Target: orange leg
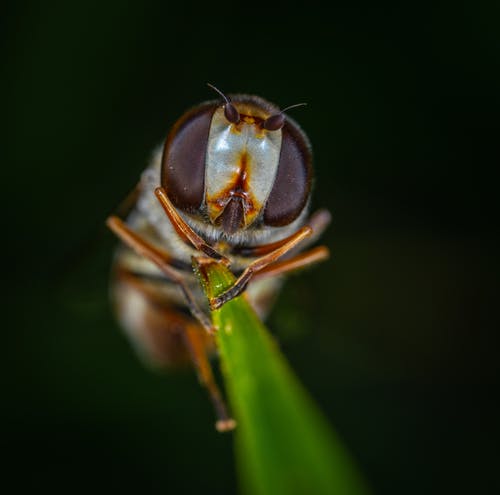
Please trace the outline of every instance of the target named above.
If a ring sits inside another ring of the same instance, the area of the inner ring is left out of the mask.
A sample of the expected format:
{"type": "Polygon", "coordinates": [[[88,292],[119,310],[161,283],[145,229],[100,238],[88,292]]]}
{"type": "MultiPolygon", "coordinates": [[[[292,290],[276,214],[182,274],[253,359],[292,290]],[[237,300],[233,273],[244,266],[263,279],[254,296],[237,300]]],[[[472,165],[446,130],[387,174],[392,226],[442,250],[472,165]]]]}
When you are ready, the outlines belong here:
{"type": "Polygon", "coordinates": [[[330,223],[331,221],[331,215],[329,211],[325,209],[322,209],[315,212],[309,219],[307,223],[312,229],[313,233],[304,244],[307,246],[312,244],[318,240],[318,239],[324,232],[330,223]]]}
{"type": "Polygon", "coordinates": [[[134,232],[120,219],[115,216],[109,216],[106,222],[108,226],[122,241],[138,254],[148,259],[157,265],[166,277],[179,285],[186,299],[187,304],[192,314],[209,333],[214,333],[215,330],[206,314],[200,309],[186,283],[182,275],[176,269],[171,266],[172,259],[168,254],[152,245],[134,232]]]}
{"type": "Polygon", "coordinates": [[[311,265],[328,259],[330,255],[328,248],[324,246],[320,246],[285,260],[276,262],[266,267],[256,274],[253,279],[254,281],[263,278],[286,275],[307,267],[311,265]]]}
{"type": "Polygon", "coordinates": [[[214,378],[211,367],[206,355],[204,340],[199,328],[194,325],[188,325],[184,330],[185,342],[190,352],[192,360],[195,365],[200,382],[207,390],[216,412],[217,418],[216,427],[217,431],[222,432],[229,431],[235,428],[236,424],[235,420],[230,417],[227,411],[227,408],[214,378]]]}
{"type": "Polygon", "coordinates": [[[269,253],[255,260],[247,267],[230,288],[218,297],[210,299],[210,306],[212,310],[220,308],[222,305],[241,294],[255,274],[261,271],[269,265],[296,247],[299,243],[312,234],[312,228],[308,226],[304,226],[291,236],[289,237],[287,242],[269,253]]]}
{"type": "MultiPolygon", "coordinates": [[[[211,309],[216,309],[242,293],[254,275],[274,263],[282,256],[289,252],[299,243],[306,238],[310,238],[307,245],[315,241],[326,228],[330,221],[330,214],[325,210],[320,210],[311,217],[307,225],[288,237],[276,242],[248,248],[238,248],[232,252],[249,257],[260,256],[248,266],[235,282],[232,287],[217,298],[213,298],[209,301],[211,309]]],[[[228,266],[230,261],[211,247],[184,221],[175,208],[163,187],[155,188],[155,194],[178,234],[184,241],[192,244],[194,248],[202,252],[211,258],[221,262],[228,266]]],[[[315,251],[311,256],[307,255],[280,264],[277,270],[281,270],[285,273],[314,262],[319,257],[323,259],[328,256],[326,248],[322,251],[315,251]]]]}
{"type": "Polygon", "coordinates": [[[193,245],[193,247],[210,257],[223,263],[227,266],[229,265],[229,260],[206,243],[181,217],[168,197],[166,191],[162,186],[155,189],[155,194],[164,210],[178,234],[184,241],[193,245]]]}
{"type": "MultiPolygon", "coordinates": [[[[238,246],[232,249],[232,253],[238,255],[246,257],[255,257],[262,256],[284,245],[292,239],[295,234],[294,234],[276,242],[255,246],[238,246]]],[[[330,213],[326,210],[319,210],[312,215],[306,224],[311,228],[313,232],[309,238],[305,243],[307,245],[314,243],[323,233],[330,222],[331,218],[330,213]]]]}
{"type": "Polygon", "coordinates": [[[180,336],[189,354],[191,360],[196,370],[201,385],[206,388],[217,416],[216,429],[221,432],[233,430],[237,423],[229,416],[226,405],[214,377],[207,355],[207,335],[203,333],[203,329],[186,316],[181,315],[176,319],[172,319],[172,309],[165,305],[165,297],[158,297],[158,292],[142,279],[141,275],[132,273],[122,268],[119,275],[123,283],[131,286],[144,295],[161,316],[163,321],[161,328],[162,332],[172,332],[180,336]]]}
{"type": "Polygon", "coordinates": [[[141,184],[139,181],[134,187],[121,202],[117,205],[113,211],[113,214],[120,217],[124,217],[128,215],[134,207],[141,192],[141,184]]]}

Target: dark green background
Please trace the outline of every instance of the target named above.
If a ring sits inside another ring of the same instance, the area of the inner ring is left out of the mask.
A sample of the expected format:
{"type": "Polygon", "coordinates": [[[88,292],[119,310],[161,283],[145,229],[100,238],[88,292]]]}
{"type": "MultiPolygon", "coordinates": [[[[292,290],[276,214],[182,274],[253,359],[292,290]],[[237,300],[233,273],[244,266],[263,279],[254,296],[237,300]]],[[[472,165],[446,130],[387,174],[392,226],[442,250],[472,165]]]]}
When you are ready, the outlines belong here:
{"type": "Polygon", "coordinates": [[[324,239],[334,254],[328,263],[290,280],[269,322],[291,363],[344,440],[377,494],[492,493],[498,486],[498,409],[494,404],[498,381],[497,320],[498,263],[494,237],[496,227],[500,66],[499,11],[481,2],[424,7],[421,2],[395,8],[357,6],[316,11],[310,2],[299,7],[285,2],[205,3],[203,7],[180,2],[17,2],[2,10],[2,120],[4,124],[2,203],[4,262],[2,273],[8,323],[3,325],[2,444],[9,460],[6,473],[20,491],[66,493],[235,493],[231,438],[214,433],[211,407],[191,371],[159,375],[142,368],[113,320],[107,298],[107,275],[114,239],[101,228],[104,220],[137,179],[151,152],[184,109],[214,95],[205,85],[208,80],[225,91],[257,93],[283,106],[306,100],[310,106],[292,111],[313,141],[317,176],[313,204],[330,208],[335,220],[324,239]]]}

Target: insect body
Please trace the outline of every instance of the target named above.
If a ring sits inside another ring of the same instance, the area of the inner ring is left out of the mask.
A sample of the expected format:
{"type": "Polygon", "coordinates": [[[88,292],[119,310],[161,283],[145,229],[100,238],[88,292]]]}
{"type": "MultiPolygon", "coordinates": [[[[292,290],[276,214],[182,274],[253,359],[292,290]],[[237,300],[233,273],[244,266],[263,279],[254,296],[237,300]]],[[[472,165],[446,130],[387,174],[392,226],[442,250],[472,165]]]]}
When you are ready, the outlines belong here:
{"type": "Polygon", "coordinates": [[[207,313],[244,292],[260,316],[266,315],[282,282],[282,275],[327,257],[329,252],[324,246],[299,252],[316,239],[328,224],[329,215],[325,210],[307,218],[312,180],[312,165],[309,141],[299,126],[274,105],[259,97],[248,95],[234,95],[230,99],[215,88],[224,101],[208,101],[186,112],[172,128],[162,149],[156,152],[151,163],[142,175],[136,191],[136,202],[125,222],[114,216],[108,218],[107,224],[125,243],[117,250],[113,270],[113,294],[118,317],[140,353],[148,362],[161,366],[175,365],[192,360],[202,383],[207,387],[218,417],[217,428],[226,431],[234,426],[215,383],[207,357],[214,347],[213,330],[207,313]],[[229,266],[238,279],[231,288],[208,305],[191,268],[192,256],[212,258],[229,266]]]}

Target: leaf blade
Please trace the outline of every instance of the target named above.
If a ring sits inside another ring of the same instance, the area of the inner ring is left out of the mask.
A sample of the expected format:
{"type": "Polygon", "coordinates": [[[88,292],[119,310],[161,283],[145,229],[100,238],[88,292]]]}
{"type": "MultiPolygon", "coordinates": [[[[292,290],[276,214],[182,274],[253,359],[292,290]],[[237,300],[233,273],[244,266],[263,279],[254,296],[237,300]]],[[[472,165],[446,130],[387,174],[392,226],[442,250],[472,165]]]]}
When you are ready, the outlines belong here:
{"type": "MultiPolygon", "coordinates": [[[[238,424],[236,432],[236,455],[244,493],[255,495],[288,495],[309,493],[320,495],[340,494],[345,495],[360,495],[368,493],[354,464],[322,414],[294,374],[272,337],[250,306],[243,295],[231,301],[212,313],[214,324],[218,330],[216,337],[224,379],[232,408],[238,424]]],[[[224,267],[216,262],[195,266],[209,299],[219,295],[234,283],[234,276],[224,267]]]]}

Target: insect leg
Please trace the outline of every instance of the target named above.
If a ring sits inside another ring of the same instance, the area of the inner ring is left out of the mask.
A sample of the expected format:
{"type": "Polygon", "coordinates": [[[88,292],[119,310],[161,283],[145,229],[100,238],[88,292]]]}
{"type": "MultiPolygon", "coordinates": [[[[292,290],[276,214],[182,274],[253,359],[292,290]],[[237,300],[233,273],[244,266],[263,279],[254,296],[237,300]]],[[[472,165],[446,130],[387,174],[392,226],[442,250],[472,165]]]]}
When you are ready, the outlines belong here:
{"type": "MultiPolygon", "coordinates": [[[[236,423],[228,414],[226,405],[213,375],[212,369],[207,355],[213,344],[213,338],[206,334],[197,322],[193,321],[192,317],[177,312],[154,287],[149,280],[124,268],[117,267],[115,274],[116,282],[121,289],[123,298],[123,291],[132,291],[143,296],[144,306],[139,305],[134,308],[135,316],[127,323],[130,331],[130,325],[140,327],[140,334],[133,328],[129,335],[136,338],[140,335],[140,346],[135,340],[135,346],[141,356],[148,364],[163,367],[173,366],[183,363],[185,358],[191,361],[197,373],[200,383],[207,391],[217,416],[216,429],[221,432],[228,431],[235,428],[236,423]],[[141,319],[137,324],[137,317],[141,319]]],[[[126,304],[129,299],[124,299],[120,304],[126,304]]]]}
{"type": "Polygon", "coordinates": [[[259,280],[263,278],[278,276],[288,274],[322,261],[328,259],[330,254],[328,248],[325,246],[319,246],[285,260],[276,262],[262,269],[262,270],[255,274],[253,280],[259,280]]]}
{"type": "Polygon", "coordinates": [[[183,277],[177,270],[170,265],[172,259],[168,254],[152,245],[134,232],[120,219],[115,216],[109,216],[106,222],[108,226],[122,241],[138,254],[148,259],[157,265],[164,274],[171,280],[179,285],[186,299],[189,308],[192,314],[209,333],[213,333],[215,331],[208,316],[201,310],[196,302],[183,277]]]}
{"type": "Polygon", "coordinates": [[[138,182],[133,189],[129,191],[125,198],[113,209],[113,214],[120,217],[126,217],[132,210],[136,204],[139,196],[141,192],[141,184],[142,183],[138,182]]]}
{"type": "Polygon", "coordinates": [[[223,304],[240,295],[245,289],[247,285],[254,275],[259,272],[282,256],[286,254],[302,241],[313,233],[312,228],[308,226],[304,226],[291,236],[286,243],[267,254],[253,261],[243,272],[229,289],[219,296],[210,300],[210,306],[212,310],[220,308],[223,304]]]}
{"type": "Polygon", "coordinates": [[[168,197],[164,187],[159,187],[155,189],[155,194],[168,217],[178,234],[185,242],[189,242],[198,250],[202,252],[211,258],[223,262],[227,267],[229,264],[229,260],[210,246],[184,221],[175,208],[168,197]]]}
{"type": "MultiPolygon", "coordinates": [[[[286,244],[295,234],[275,242],[256,246],[238,246],[233,249],[231,253],[246,257],[253,257],[262,256],[286,244]]],[[[304,247],[313,244],[322,234],[330,222],[331,216],[329,212],[323,209],[316,212],[312,215],[306,224],[311,228],[313,232],[309,238],[304,243],[304,247]]]]}
{"type": "Polygon", "coordinates": [[[227,408],[219,389],[215,381],[209,361],[206,354],[203,336],[200,332],[199,328],[194,325],[188,325],[183,329],[186,346],[188,347],[200,381],[203,386],[207,389],[217,415],[216,429],[220,432],[230,431],[235,428],[236,424],[235,420],[230,417],[227,411],[227,408]]]}
{"type": "Polygon", "coordinates": [[[310,245],[317,241],[322,235],[330,223],[331,221],[331,215],[329,211],[325,209],[321,209],[312,214],[306,224],[312,228],[313,232],[311,236],[307,240],[302,247],[310,245]]]}

